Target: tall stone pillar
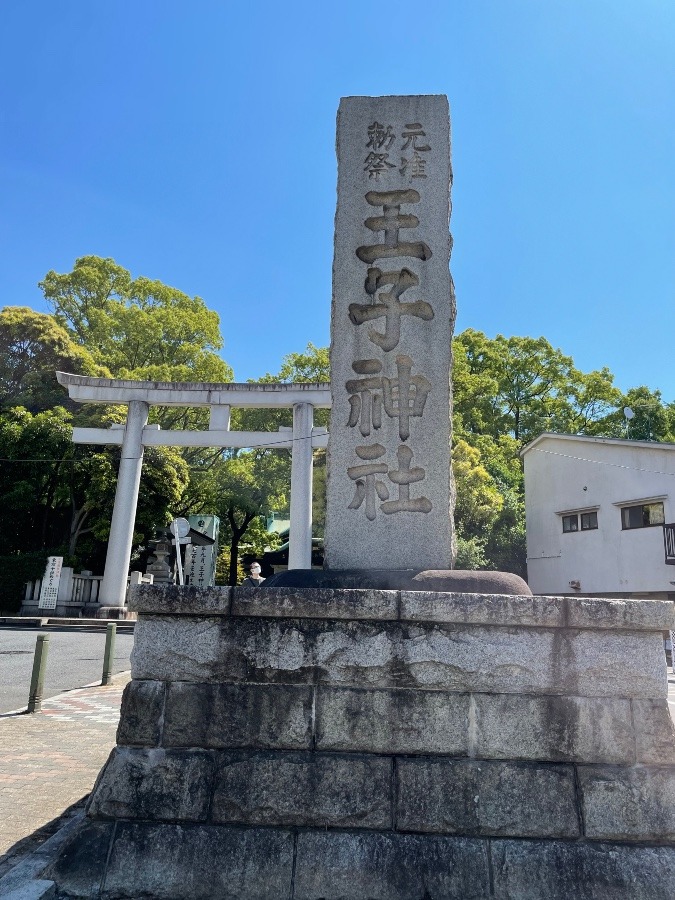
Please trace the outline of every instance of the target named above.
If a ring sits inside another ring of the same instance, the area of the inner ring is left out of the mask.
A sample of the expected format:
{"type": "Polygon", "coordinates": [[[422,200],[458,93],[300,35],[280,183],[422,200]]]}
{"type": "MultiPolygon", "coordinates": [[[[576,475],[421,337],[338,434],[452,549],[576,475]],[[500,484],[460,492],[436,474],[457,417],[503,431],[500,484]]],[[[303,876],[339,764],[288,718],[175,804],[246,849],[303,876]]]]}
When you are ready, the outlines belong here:
{"type": "Polygon", "coordinates": [[[99,596],[100,606],[115,607],[124,607],[127,581],[143,458],[142,433],[148,419],[149,405],[143,401],[130,401],[121,452],[121,456],[105,568],[99,596]]]}
{"type": "Polygon", "coordinates": [[[454,294],[449,269],[451,242],[449,231],[451,169],[448,98],[440,96],[353,97],[341,100],[337,121],[338,198],[335,231],[331,328],[331,380],[333,393],[328,454],[326,564],[329,568],[447,569],[451,567],[453,487],[450,464],[451,410],[451,344],[455,315],[454,294]]]}
{"type": "Polygon", "coordinates": [[[293,437],[291,475],[290,510],[289,554],[288,569],[311,569],[312,513],[312,447],[313,405],[308,403],[298,403],[293,406],[293,437]]]}

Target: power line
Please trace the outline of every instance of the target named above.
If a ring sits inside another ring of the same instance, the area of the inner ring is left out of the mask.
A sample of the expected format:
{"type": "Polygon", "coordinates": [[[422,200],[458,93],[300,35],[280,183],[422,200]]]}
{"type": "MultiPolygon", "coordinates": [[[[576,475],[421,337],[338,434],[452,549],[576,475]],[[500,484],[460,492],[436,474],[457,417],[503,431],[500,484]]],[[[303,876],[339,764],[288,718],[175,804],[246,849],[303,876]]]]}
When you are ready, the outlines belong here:
{"type": "Polygon", "coordinates": [[[544,453],[561,457],[600,465],[604,465],[632,471],[644,472],[645,473],[671,476],[675,476],[675,472],[666,472],[633,466],[582,457],[550,450],[544,450],[540,448],[534,448],[536,452],[544,453]]]}

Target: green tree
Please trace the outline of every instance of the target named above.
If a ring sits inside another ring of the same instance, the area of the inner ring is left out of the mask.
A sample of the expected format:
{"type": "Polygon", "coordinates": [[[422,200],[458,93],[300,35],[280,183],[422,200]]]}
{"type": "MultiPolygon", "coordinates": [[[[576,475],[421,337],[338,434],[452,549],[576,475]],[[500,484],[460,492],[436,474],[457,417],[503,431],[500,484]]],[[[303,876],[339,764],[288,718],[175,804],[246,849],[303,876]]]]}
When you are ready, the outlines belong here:
{"type": "Polygon", "coordinates": [[[76,260],[73,271],[63,275],[50,270],[39,285],[59,322],[69,330],[78,343],[89,348],[96,361],[108,367],[114,377],[162,380],[197,380],[225,382],[232,379],[232,370],[217,354],[223,343],[217,313],[208,309],[202,298],[190,296],[157,280],[140,277],[133,279],[128,271],[110,259],[88,256],[76,260]]]}
{"type": "MultiPolygon", "coordinates": [[[[13,553],[60,548],[79,563],[92,559],[102,562],[109,532],[119,461],[120,447],[95,448],[72,445],[72,414],[60,406],[34,414],[20,406],[0,411],[0,457],[4,460],[0,472],[0,524],[7,548],[13,553]]],[[[169,514],[179,502],[187,481],[187,467],[179,453],[171,448],[148,448],[145,455],[136,527],[136,541],[141,542],[151,536],[157,527],[167,522],[169,514]]]]}
{"type": "Polygon", "coordinates": [[[498,335],[493,341],[477,330],[468,329],[456,337],[453,345],[455,364],[453,382],[458,426],[463,433],[488,434],[496,438],[509,433],[519,442],[524,444],[546,430],[576,433],[594,433],[602,428],[603,421],[616,407],[622,394],[613,386],[613,377],[607,368],[584,374],[575,367],[572,359],[553,347],[545,338],[509,337],[498,335]]]}
{"type": "Polygon", "coordinates": [[[608,436],[621,437],[637,440],[675,442],[675,404],[665,404],[660,390],[652,390],[645,386],[639,386],[630,389],[621,397],[616,410],[612,415],[607,417],[604,434],[608,436]]]}
{"type": "Polygon", "coordinates": [[[72,406],[65,391],[57,382],[55,372],[59,370],[76,374],[100,376],[109,374],[105,368],[96,364],[89,352],[74,341],[65,329],[58,324],[52,315],[38,313],[26,307],[5,307],[0,313],[0,406],[23,406],[33,413],[51,408],[56,405],[72,406]]]}
{"type": "MultiPolygon", "coordinates": [[[[190,296],[157,280],[140,277],[133,279],[128,271],[111,259],[88,256],[76,259],[73,271],[62,275],[50,270],[39,285],[56,318],[79,344],[87,347],[96,361],[108,368],[113,377],[138,380],[230,382],[233,376],[232,369],[217,353],[223,344],[217,313],[209,309],[201,298],[190,296]]],[[[150,420],[166,428],[208,427],[208,410],[170,407],[153,407],[150,420]]],[[[185,459],[212,458],[213,452],[185,451],[185,459]]]]}
{"type": "Polygon", "coordinates": [[[221,520],[221,533],[229,544],[229,584],[237,584],[239,553],[245,534],[249,538],[249,532],[273,509],[279,509],[287,504],[285,492],[287,482],[285,461],[279,452],[275,453],[251,450],[238,453],[229,459],[223,460],[214,475],[215,494],[213,498],[214,507],[221,520]]]}

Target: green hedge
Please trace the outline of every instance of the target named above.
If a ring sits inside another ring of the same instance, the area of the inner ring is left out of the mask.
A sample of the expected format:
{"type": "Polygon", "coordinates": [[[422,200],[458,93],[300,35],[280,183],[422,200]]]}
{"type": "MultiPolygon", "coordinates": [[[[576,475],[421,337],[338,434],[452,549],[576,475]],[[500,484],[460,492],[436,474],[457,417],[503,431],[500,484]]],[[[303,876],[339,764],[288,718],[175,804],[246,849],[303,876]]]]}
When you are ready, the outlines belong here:
{"type": "Polygon", "coordinates": [[[25,590],[25,583],[44,576],[49,553],[45,551],[34,552],[4,556],[0,556],[0,613],[5,614],[12,614],[18,612],[23,601],[25,590]]]}

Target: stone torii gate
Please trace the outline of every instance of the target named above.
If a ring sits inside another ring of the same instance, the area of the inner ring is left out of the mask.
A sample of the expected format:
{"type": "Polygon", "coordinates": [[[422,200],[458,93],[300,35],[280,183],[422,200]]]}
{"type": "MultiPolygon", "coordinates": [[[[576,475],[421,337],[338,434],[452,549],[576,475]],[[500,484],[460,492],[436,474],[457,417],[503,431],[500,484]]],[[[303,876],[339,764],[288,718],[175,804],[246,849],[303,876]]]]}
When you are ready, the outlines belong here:
{"type": "Polygon", "coordinates": [[[56,372],[59,383],[67,388],[71,399],[81,403],[128,404],[127,424],[103,428],[73,428],[73,443],[121,445],[122,450],[104,574],[99,596],[102,607],[124,607],[144,448],[150,446],[245,448],[268,446],[292,450],[289,551],[289,569],[311,568],[312,486],[312,449],[328,447],[327,429],[313,427],[313,409],[331,407],[331,384],[299,383],[240,384],[236,383],[175,383],[96,378],[56,372]],[[293,428],[281,427],[278,432],[256,432],[230,431],[230,411],[232,407],[253,408],[293,408],[293,428]],[[149,409],[152,405],[186,407],[209,407],[210,421],[209,430],[162,430],[159,425],[147,425],[149,409]]]}

